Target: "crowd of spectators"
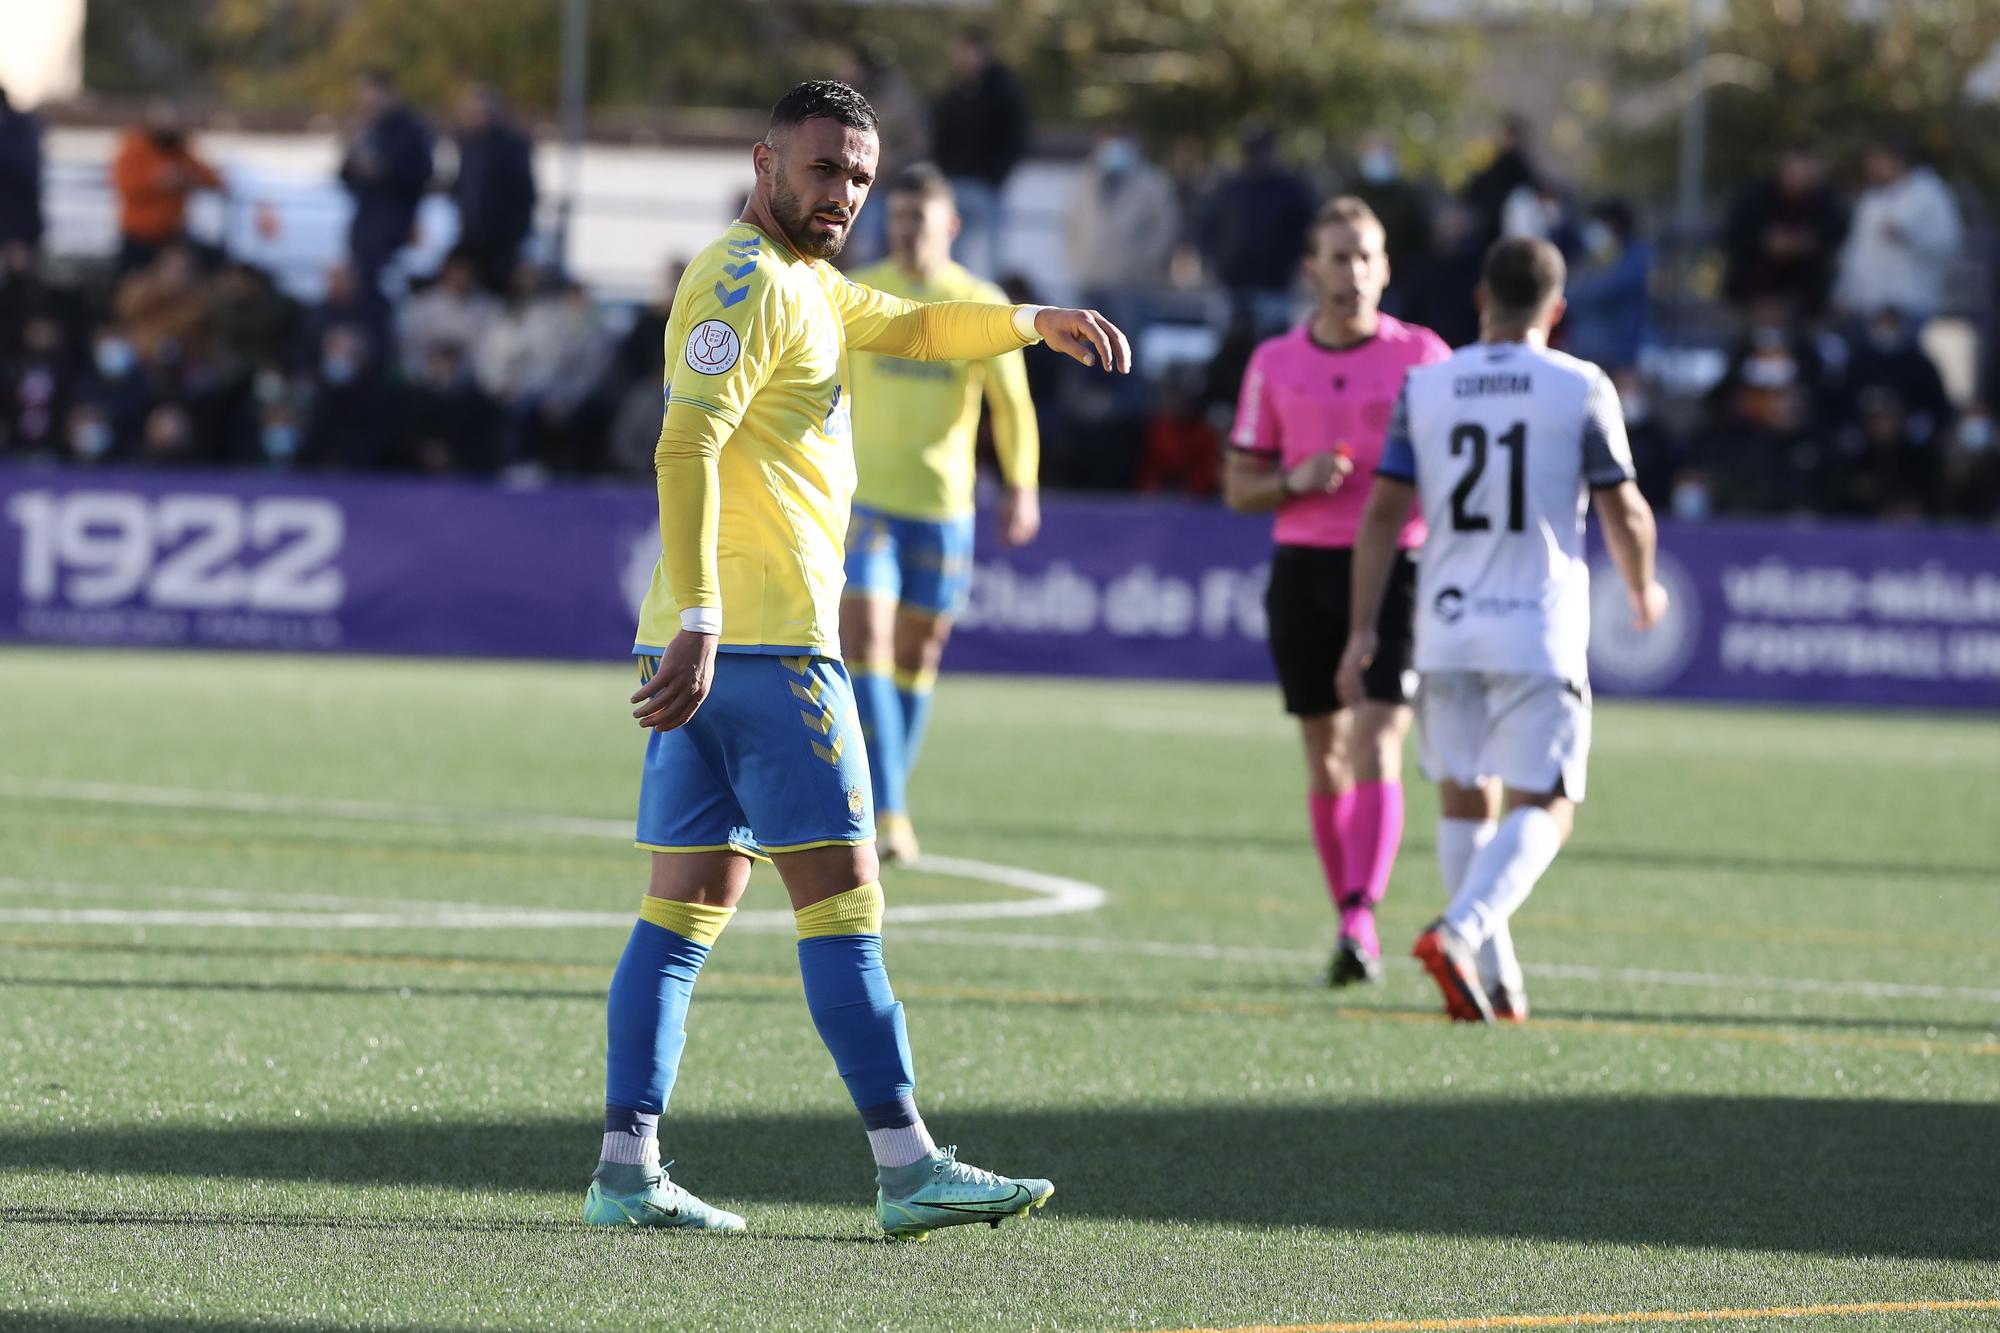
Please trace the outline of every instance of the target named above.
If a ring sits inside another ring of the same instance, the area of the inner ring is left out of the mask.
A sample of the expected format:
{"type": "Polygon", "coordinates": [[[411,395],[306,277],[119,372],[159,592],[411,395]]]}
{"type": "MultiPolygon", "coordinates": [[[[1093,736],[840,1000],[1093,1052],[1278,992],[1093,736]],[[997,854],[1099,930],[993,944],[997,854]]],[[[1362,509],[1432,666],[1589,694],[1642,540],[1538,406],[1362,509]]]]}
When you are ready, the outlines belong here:
{"type": "MultiPolygon", "coordinates": [[[[1559,245],[1571,263],[1561,346],[1606,367],[1619,385],[1645,485],[1662,506],[1688,520],[1731,511],[1989,519],[2000,509],[2000,460],[1991,412],[1978,400],[1955,405],[1921,335],[1943,307],[1964,231],[1952,191],[1906,144],[1871,146],[1858,181],[1837,182],[1812,144],[1794,145],[1732,200],[1714,238],[1727,331],[1721,373],[1698,397],[1651,381],[1646,370],[1662,264],[1640,215],[1623,199],[1585,200],[1539,165],[1526,123],[1509,116],[1497,125],[1486,165],[1454,192],[1405,173],[1392,132],[1366,133],[1335,166],[1288,165],[1274,127],[1246,123],[1229,167],[1189,150],[1155,161],[1134,126],[1108,125],[1073,172],[1059,237],[1083,296],[1134,331],[1197,328],[1124,384],[1079,374],[1047,357],[1034,362],[1048,486],[1210,494],[1249,349],[1300,315],[1299,252],[1318,201],[1337,191],[1361,196],[1385,222],[1392,276],[1383,308],[1461,345],[1478,337],[1473,293],[1483,250],[1502,235],[1537,234],[1559,245]]],[[[658,417],[663,335],[680,266],[669,263],[657,296],[639,310],[607,311],[570,276],[526,261],[538,202],[529,141],[490,88],[468,87],[452,113],[449,180],[436,177],[438,130],[382,76],[362,78],[338,173],[354,204],[346,252],[314,304],[295,302],[266,273],[188,238],[188,198],[222,183],[171,106],[158,105],[122,136],[107,174],[119,200],[120,249],[104,274],[53,283],[41,258],[41,127],[0,97],[0,455],[99,463],[196,464],[525,476],[649,472],[658,417]],[[436,190],[457,204],[459,242],[438,270],[387,296],[382,278],[408,245],[422,199],[436,190]]],[[[931,102],[881,51],[857,45],[842,70],[877,106],[886,154],[934,160],[953,182],[964,223],[957,255],[1026,301],[1037,296],[1009,266],[1006,186],[1027,152],[1031,129],[1020,84],[979,31],[956,41],[948,86],[931,102]]],[[[864,210],[853,258],[881,253],[880,209],[864,210]]]]}

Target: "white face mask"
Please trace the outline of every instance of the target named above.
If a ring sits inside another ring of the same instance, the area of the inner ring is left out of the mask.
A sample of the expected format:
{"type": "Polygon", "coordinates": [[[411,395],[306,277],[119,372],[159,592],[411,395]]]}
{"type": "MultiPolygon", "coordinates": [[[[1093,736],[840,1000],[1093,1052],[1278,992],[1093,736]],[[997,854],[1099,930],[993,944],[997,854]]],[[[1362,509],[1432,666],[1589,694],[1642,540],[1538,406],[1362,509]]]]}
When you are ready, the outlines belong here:
{"type": "Polygon", "coordinates": [[[1960,420],[1957,436],[1960,447],[1970,452],[1985,452],[1993,447],[1995,438],[1995,424],[1991,418],[1981,415],[1969,415],[1960,420]]]}
{"type": "Polygon", "coordinates": [[[1096,153],[1097,161],[1101,170],[1108,174],[1119,174],[1130,170],[1138,164],[1139,156],[1137,147],[1131,140],[1123,138],[1113,138],[1100,143],[1096,153]]]}
{"type": "Polygon", "coordinates": [[[1371,148],[1361,154],[1358,163],[1358,170],[1364,180],[1378,184],[1394,179],[1397,174],[1397,161],[1393,151],[1386,148],[1371,148]]]}
{"type": "Polygon", "coordinates": [[[1600,259],[1610,257],[1617,250],[1617,236],[1610,226],[1600,221],[1593,220],[1585,225],[1582,232],[1583,245],[1589,254],[1600,259]]]}

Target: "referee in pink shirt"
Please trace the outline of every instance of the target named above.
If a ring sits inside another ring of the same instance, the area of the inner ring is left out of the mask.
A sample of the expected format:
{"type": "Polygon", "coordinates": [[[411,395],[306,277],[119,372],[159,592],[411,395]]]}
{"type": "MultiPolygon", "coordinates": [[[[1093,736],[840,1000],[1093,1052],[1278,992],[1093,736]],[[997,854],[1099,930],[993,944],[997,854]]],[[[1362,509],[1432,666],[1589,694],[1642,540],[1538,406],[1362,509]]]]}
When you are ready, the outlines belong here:
{"type": "Polygon", "coordinates": [[[1345,196],[1326,203],[1312,224],[1303,271],[1318,301],[1310,321],[1257,347],[1248,363],[1224,476],[1226,503],[1240,512],[1275,511],[1273,555],[1267,601],[1269,640],[1287,711],[1299,719],[1306,754],[1310,827],[1341,927],[1328,979],[1337,987],[1379,978],[1381,952],[1373,913],[1386,891],[1404,826],[1401,757],[1412,714],[1415,567],[1408,552],[1422,544],[1425,528],[1415,508],[1401,533],[1400,550],[1379,623],[1380,649],[1366,676],[1366,699],[1352,710],[1342,707],[1335,678],[1346,639],[1352,544],[1406,370],[1447,358],[1450,349],[1435,333],[1382,314],[1377,307],[1390,276],[1383,225],[1364,201],[1345,196]]]}

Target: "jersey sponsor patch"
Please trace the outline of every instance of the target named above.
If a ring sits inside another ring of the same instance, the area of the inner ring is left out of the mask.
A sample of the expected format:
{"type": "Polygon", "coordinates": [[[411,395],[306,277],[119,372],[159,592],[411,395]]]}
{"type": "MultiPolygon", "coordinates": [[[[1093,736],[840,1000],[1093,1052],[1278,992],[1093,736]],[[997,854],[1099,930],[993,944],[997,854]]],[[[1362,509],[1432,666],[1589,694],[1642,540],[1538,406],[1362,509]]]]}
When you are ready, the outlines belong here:
{"type": "Polygon", "coordinates": [[[690,331],[685,348],[685,361],[691,369],[702,374],[712,376],[724,374],[736,365],[741,355],[741,342],[735,330],[725,322],[718,319],[709,319],[698,324],[690,331]]]}

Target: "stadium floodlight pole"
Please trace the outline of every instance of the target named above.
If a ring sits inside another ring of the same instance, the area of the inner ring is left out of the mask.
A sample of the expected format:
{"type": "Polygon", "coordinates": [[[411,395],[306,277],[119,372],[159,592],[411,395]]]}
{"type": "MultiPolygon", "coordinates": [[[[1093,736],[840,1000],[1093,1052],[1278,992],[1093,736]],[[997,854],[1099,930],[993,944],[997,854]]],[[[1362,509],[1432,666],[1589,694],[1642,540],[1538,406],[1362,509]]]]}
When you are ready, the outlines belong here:
{"type": "Polygon", "coordinates": [[[562,184],[557,216],[556,257],[566,271],[569,267],[569,246],[573,214],[580,189],[582,151],[587,100],[589,0],[566,0],[562,38],[561,127],[563,150],[562,184]]]}

